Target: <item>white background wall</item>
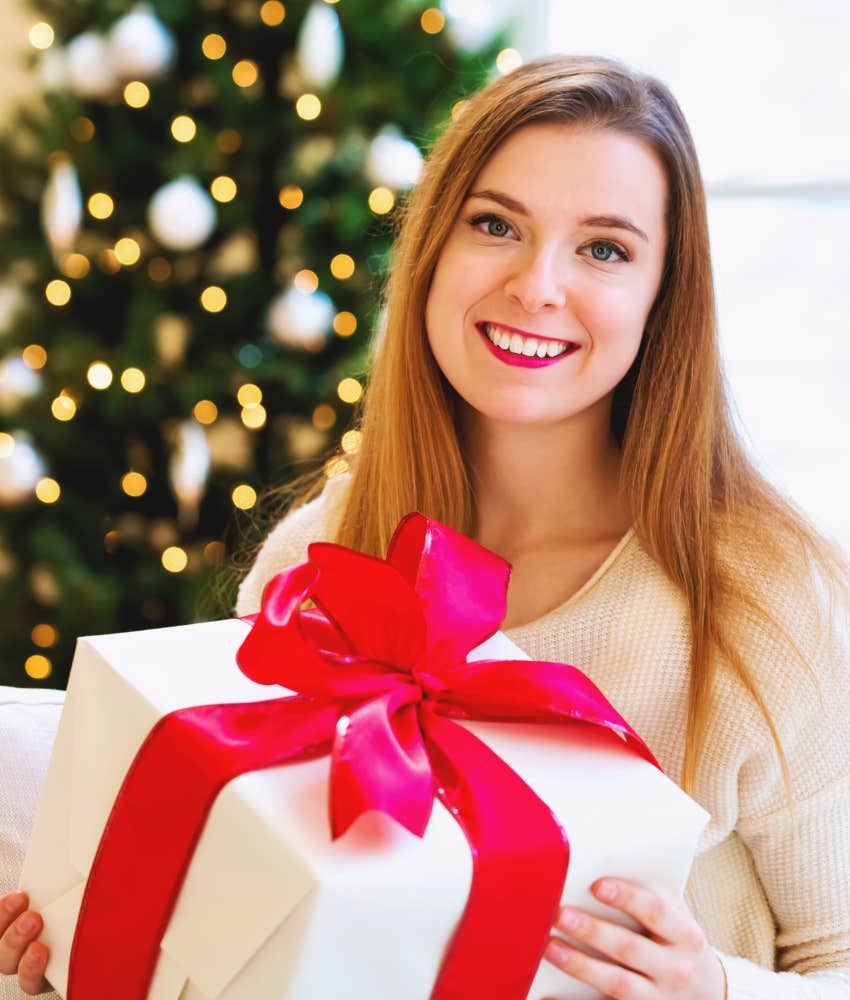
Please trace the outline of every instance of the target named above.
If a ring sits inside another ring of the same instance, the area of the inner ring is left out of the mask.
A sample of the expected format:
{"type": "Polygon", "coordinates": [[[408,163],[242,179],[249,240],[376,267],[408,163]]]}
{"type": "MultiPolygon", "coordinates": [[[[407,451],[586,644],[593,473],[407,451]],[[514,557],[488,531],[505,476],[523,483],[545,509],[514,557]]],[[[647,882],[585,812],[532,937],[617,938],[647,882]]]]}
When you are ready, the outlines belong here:
{"type": "Polygon", "coordinates": [[[607,55],[661,78],[677,97],[692,130],[706,184],[722,352],[742,431],[760,468],[809,514],[818,527],[850,550],[850,187],[850,2],[841,0],[714,0],[697,5],[661,0],[608,0],[600,4],[571,3],[566,0],[527,0],[513,5],[523,13],[517,46],[526,58],[554,51],[607,55]]]}

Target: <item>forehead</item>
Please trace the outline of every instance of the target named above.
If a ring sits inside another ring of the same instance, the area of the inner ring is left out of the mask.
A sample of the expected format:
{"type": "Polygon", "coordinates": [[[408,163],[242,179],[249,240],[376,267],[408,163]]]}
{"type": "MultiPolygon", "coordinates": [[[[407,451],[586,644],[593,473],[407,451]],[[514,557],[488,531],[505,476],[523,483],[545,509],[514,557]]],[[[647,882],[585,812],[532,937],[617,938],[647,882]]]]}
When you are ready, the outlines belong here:
{"type": "Polygon", "coordinates": [[[497,147],[468,190],[494,189],[510,194],[522,202],[531,213],[567,223],[587,214],[618,214],[630,217],[651,236],[663,233],[667,193],[666,175],[658,155],[641,139],[608,129],[581,127],[557,123],[542,123],[523,127],[515,131],[497,147]]]}

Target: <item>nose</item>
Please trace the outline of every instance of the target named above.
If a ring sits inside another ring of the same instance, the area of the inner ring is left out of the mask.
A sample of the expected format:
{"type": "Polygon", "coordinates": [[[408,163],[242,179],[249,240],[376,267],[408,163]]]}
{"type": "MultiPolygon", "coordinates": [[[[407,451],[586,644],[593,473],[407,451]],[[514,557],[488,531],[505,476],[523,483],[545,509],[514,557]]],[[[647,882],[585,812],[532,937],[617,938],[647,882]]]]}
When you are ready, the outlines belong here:
{"type": "Polygon", "coordinates": [[[559,265],[557,249],[542,247],[538,251],[529,250],[521,259],[517,260],[504,285],[505,294],[530,314],[548,307],[561,307],[566,303],[565,270],[559,265]]]}

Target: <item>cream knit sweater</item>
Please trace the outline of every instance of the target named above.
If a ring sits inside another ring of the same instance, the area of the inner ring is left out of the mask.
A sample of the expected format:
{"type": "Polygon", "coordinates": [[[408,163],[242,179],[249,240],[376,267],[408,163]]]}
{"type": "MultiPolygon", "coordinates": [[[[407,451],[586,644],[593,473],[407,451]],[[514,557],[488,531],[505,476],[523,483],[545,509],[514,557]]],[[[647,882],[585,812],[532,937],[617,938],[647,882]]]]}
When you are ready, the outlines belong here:
{"type": "MultiPolygon", "coordinates": [[[[685,899],[726,968],[728,1000],[850,1000],[850,657],[841,627],[819,628],[813,589],[798,581],[763,580],[772,609],[814,661],[826,693],[824,703],[786,645],[757,627],[744,628],[740,641],[770,708],[791,768],[796,816],[790,821],[784,809],[783,783],[770,736],[761,714],[741,686],[722,670],[709,736],[694,796],[712,817],[700,840],[685,899]]],[[[685,601],[629,530],[595,573],[566,603],[533,622],[504,632],[533,658],[571,663],[586,672],[647,742],[672,780],[680,781],[684,749],[689,631],[685,601]]],[[[350,475],[331,477],[321,495],[290,514],[273,528],[238,593],[237,615],[259,611],[264,584],[285,566],[305,560],[309,542],[333,537],[350,475]]]]}

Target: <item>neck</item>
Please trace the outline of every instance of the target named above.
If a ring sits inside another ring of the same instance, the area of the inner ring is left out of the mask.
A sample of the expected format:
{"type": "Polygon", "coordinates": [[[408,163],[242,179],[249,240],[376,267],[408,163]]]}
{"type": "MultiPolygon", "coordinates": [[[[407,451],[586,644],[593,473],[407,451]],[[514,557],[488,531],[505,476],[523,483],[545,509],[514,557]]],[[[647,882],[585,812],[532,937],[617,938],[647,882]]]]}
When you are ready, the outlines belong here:
{"type": "Polygon", "coordinates": [[[590,545],[619,538],[627,531],[631,521],[619,484],[621,453],[610,432],[610,405],[605,409],[587,411],[569,422],[545,425],[523,425],[494,421],[468,409],[464,415],[464,433],[475,486],[477,514],[475,540],[506,558],[553,545],[590,545]]]}

